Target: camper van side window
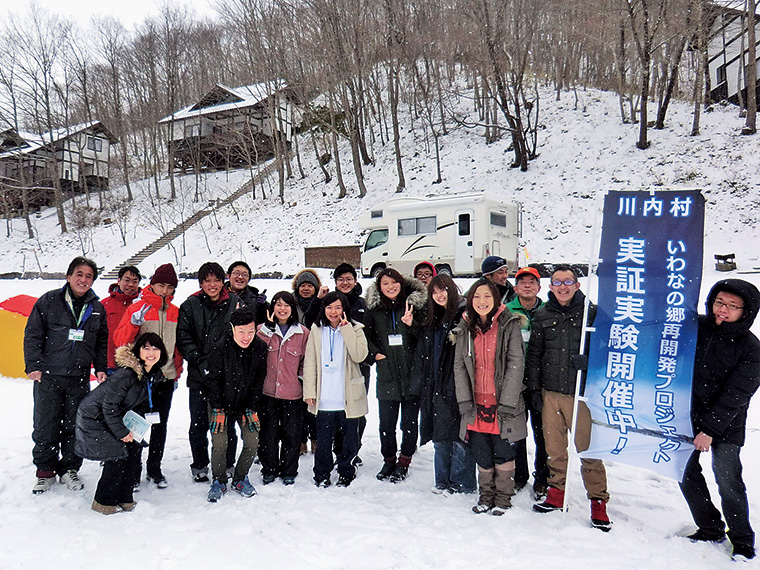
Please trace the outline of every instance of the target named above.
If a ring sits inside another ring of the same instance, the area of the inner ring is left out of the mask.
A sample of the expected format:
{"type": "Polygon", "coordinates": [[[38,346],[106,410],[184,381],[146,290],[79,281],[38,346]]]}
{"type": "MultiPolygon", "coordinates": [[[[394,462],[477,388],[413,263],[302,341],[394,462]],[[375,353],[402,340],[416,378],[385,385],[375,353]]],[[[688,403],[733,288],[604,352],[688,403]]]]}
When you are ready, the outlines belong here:
{"type": "Polygon", "coordinates": [[[419,234],[432,234],[436,233],[436,216],[431,216],[429,217],[399,219],[398,224],[398,236],[407,236],[419,234]]]}
{"type": "Polygon", "coordinates": [[[503,227],[507,228],[507,218],[506,214],[491,211],[490,214],[490,224],[493,226],[503,227]]]}

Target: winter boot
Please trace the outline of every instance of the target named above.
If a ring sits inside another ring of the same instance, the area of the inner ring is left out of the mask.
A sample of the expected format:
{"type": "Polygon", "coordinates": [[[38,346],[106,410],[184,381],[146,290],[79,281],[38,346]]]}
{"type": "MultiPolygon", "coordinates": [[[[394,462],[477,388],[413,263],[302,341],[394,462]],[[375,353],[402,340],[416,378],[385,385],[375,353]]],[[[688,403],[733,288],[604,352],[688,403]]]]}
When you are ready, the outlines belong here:
{"type": "Polygon", "coordinates": [[[55,481],[55,473],[48,477],[42,476],[38,476],[32,490],[32,494],[41,494],[49,490],[55,481]]]}
{"type": "Polygon", "coordinates": [[[389,479],[391,483],[398,483],[404,481],[408,475],[408,471],[412,458],[404,455],[400,455],[392,473],[389,479]]]}
{"type": "Polygon", "coordinates": [[[191,467],[191,471],[193,478],[194,482],[198,483],[209,482],[208,472],[208,467],[201,468],[197,468],[191,467]]]}
{"type": "Polygon", "coordinates": [[[502,464],[495,467],[495,476],[494,478],[495,492],[494,506],[491,512],[492,515],[499,516],[503,515],[512,506],[511,502],[511,498],[515,493],[514,470],[514,462],[510,461],[502,464]]]}
{"type": "Polygon", "coordinates": [[[496,491],[496,486],[494,481],[495,477],[495,468],[483,469],[478,466],[478,475],[479,497],[478,503],[472,507],[472,511],[477,514],[488,513],[494,506],[496,491]]]}
{"type": "Polygon", "coordinates": [[[396,462],[396,457],[395,456],[391,457],[387,457],[384,459],[384,463],[380,471],[377,473],[376,478],[379,480],[384,481],[389,479],[393,473],[395,468],[396,462]]]}
{"type": "Polygon", "coordinates": [[[93,500],[91,507],[93,510],[102,514],[107,515],[115,514],[122,511],[121,507],[117,505],[112,506],[108,505],[104,505],[93,500]]]}
{"type": "Polygon", "coordinates": [[[555,487],[549,486],[547,496],[543,502],[534,504],[533,507],[533,511],[540,513],[546,513],[562,509],[564,501],[564,490],[561,490],[555,487]]]}
{"type": "Polygon", "coordinates": [[[119,503],[119,506],[123,512],[130,512],[134,510],[136,507],[137,502],[135,501],[131,501],[133,502],[123,503],[119,503]]]}
{"type": "Polygon", "coordinates": [[[755,548],[751,545],[738,543],[733,545],[732,558],[737,561],[744,559],[749,560],[755,558],[755,548]]]}
{"type": "Polygon", "coordinates": [[[709,542],[720,543],[724,542],[726,538],[725,531],[713,531],[699,529],[686,537],[693,542],[709,542]]]}
{"type": "Polygon", "coordinates": [[[600,499],[591,499],[591,518],[592,526],[608,533],[611,528],[611,523],[607,514],[606,507],[606,502],[600,499]]]}

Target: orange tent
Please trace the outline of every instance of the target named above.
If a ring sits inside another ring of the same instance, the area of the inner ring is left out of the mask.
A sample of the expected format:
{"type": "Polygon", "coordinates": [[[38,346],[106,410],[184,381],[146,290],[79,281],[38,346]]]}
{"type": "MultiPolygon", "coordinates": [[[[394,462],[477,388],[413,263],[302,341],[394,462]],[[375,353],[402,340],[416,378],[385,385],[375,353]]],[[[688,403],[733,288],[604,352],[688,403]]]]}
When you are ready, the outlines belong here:
{"type": "Polygon", "coordinates": [[[26,377],[23,354],[23,343],[24,331],[28,317],[37,298],[26,295],[18,295],[0,303],[0,333],[4,341],[0,346],[0,376],[22,378],[26,377]]]}

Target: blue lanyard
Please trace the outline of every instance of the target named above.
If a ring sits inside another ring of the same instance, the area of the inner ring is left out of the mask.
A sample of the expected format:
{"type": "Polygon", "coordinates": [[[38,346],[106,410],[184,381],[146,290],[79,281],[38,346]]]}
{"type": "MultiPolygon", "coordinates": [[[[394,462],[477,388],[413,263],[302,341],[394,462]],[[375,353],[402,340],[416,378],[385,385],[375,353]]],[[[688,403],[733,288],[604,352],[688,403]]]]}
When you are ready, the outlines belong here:
{"type": "Polygon", "coordinates": [[[152,412],[153,410],[152,395],[152,389],[153,381],[150,377],[147,382],[148,394],[149,408],[152,412]]]}
{"type": "Polygon", "coordinates": [[[333,356],[335,340],[335,334],[338,332],[335,330],[330,326],[329,329],[329,336],[330,358],[330,363],[334,362],[334,354],[333,356]]]}
{"type": "Polygon", "coordinates": [[[391,314],[392,316],[392,328],[395,332],[397,327],[396,322],[395,310],[392,310],[391,314]]]}

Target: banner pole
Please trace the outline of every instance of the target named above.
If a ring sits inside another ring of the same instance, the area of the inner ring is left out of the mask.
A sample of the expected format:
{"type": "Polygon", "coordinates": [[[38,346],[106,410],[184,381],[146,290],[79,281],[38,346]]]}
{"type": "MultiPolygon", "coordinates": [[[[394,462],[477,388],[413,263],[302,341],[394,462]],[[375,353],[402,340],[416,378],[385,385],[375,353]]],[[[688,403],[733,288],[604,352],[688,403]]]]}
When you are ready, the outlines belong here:
{"type": "MultiPolygon", "coordinates": [[[[587,319],[591,295],[597,286],[597,269],[599,261],[598,255],[601,239],[604,201],[607,191],[597,193],[596,197],[595,216],[593,227],[591,243],[588,258],[588,266],[587,287],[585,295],[583,318],[581,335],[580,354],[584,355],[587,351],[586,341],[588,333],[593,332],[595,328],[588,326],[587,319]]],[[[567,470],[565,477],[565,490],[562,509],[564,513],[568,513],[568,492],[572,478],[571,473],[571,464],[576,465],[578,456],[575,444],[575,434],[577,426],[577,416],[580,398],[580,394],[583,372],[577,370],[572,419],[569,433],[567,470]]]]}

